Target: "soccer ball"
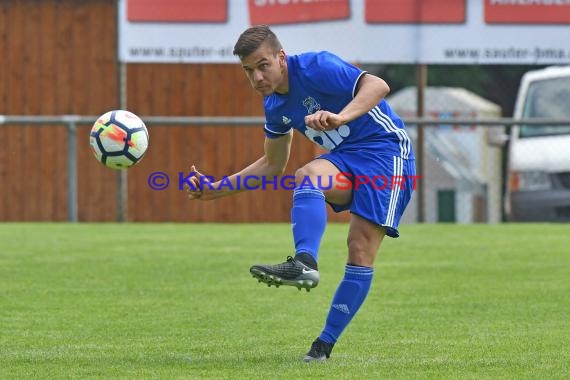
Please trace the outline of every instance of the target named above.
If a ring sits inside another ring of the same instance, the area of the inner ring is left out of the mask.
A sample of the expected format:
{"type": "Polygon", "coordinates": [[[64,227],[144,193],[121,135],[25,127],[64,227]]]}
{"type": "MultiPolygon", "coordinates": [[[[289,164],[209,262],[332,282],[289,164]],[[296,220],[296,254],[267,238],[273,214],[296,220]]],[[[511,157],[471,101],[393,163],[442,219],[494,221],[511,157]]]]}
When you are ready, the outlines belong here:
{"type": "Polygon", "coordinates": [[[148,147],[149,141],[149,137],[147,129],[144,123],[137,115],[125,110],[114,110],[106,113],[99,117],[92,127],[90,134],[90,146],[97,160],[107,167],[118,170],[132,167],[142,159],[148,147]]]}

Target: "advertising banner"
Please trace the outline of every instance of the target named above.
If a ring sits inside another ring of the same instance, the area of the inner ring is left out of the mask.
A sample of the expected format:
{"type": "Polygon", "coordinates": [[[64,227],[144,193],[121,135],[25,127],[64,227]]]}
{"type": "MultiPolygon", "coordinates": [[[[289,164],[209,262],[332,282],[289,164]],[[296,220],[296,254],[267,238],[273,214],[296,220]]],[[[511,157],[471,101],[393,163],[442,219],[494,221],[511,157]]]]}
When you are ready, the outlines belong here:
{"type": "Polygon", "coordinates": [[[369,23],[439,23],[443,24],[458,23],[463,23],[465,20],[465,0],[424,0],[420,1],[414,0],[366,0],[365,5],[365,20],[369,23]]]}
{"type": "Polygon", "coordinates": [[[152,0],[137,0],[135,1],[128,1],[127,16],[128,22],[227,22],[227,0],[162,0],[158,1],[152,0]]]}
{"type": "Polygon", "coordinates": [[[570,0],[134,0],[119,0],[119,57],[122,62],[205,63],[238,63],[232,53],[235,42],[243,30],[253,24],[269,24],[279,37],[287,54],[295,54],[305,51],[329,50],[352,62],[365,63],[484,64],[570,64],[570,45],[567,37],[570,33],[570,0]]]}
{"type": "Polygon", "coordinates": [[[349,16],[349,0],[308,1],[302,1],[290,2],[278,1],[248,0],[248,6],[250,24],[268,24],[272,25],[300,23],[315,21],[347,19],[349,16]]]}
{"type": "Polygon", "coordinates": [[[520,23],[525,24],[565,24],[570,27],[570,0],[522,0],[518,1],[500,0],[485,0],[485,21],[489,24],[516,24],[520,23]]]}

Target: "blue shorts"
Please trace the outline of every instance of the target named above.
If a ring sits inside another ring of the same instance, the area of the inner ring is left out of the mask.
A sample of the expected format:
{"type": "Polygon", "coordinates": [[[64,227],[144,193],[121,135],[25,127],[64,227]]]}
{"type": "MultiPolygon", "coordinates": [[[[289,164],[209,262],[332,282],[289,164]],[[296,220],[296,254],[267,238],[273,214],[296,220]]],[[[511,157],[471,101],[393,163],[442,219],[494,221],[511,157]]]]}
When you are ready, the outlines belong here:
{"type": "Polygon", "coordinates": [[[352,188],[352,199],[348,204],[344,205],[329,204],[336,213],[347,210],[375,224],[386,228],[388,236],[396,238],[400,235],[397,229],[401,217],[410,200],[413,191],[418,185],[415,175],[415,159],[405,159],[395,156],[380,155],[373,151],[364,151],[342,151],[323,154],[317,158],[327,160],[334,164],[342,173],[346,173],[350,182],[346,181],[341,183],[342,188],[352,188]]]}

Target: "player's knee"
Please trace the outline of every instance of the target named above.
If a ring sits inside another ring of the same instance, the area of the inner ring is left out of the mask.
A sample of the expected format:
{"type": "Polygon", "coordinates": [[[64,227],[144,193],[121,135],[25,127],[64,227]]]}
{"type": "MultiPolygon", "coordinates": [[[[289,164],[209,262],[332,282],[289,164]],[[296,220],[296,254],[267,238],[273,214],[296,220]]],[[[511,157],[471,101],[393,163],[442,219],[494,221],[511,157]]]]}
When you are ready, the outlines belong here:
{"type": "Polygon", "coordinates": [[[314,178],[316,174],[312,168],[310,166],[306,165],[298,169],[295,173],[295,181],[297,185],[304,184],[306,185],[310,183],[309,182],[314,185],[314,178]]]}

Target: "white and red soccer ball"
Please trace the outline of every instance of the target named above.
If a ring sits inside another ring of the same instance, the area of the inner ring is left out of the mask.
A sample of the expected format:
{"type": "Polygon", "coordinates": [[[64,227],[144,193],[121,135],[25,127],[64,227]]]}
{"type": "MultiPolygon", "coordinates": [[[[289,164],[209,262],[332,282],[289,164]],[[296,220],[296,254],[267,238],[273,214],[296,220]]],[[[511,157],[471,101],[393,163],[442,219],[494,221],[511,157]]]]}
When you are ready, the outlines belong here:
{"type": "Polygon", "coordinates": [[[107,167],[114,169],[126,169],[132,167],[142,159],[148,148],[149,141],[149,137],[147,129],[143,121],[138,116],[131,112],[124,110],[114,110],[106,113],[99,117],[92,127],[90,135],[90,146],[97,160],[107,167]]]}

